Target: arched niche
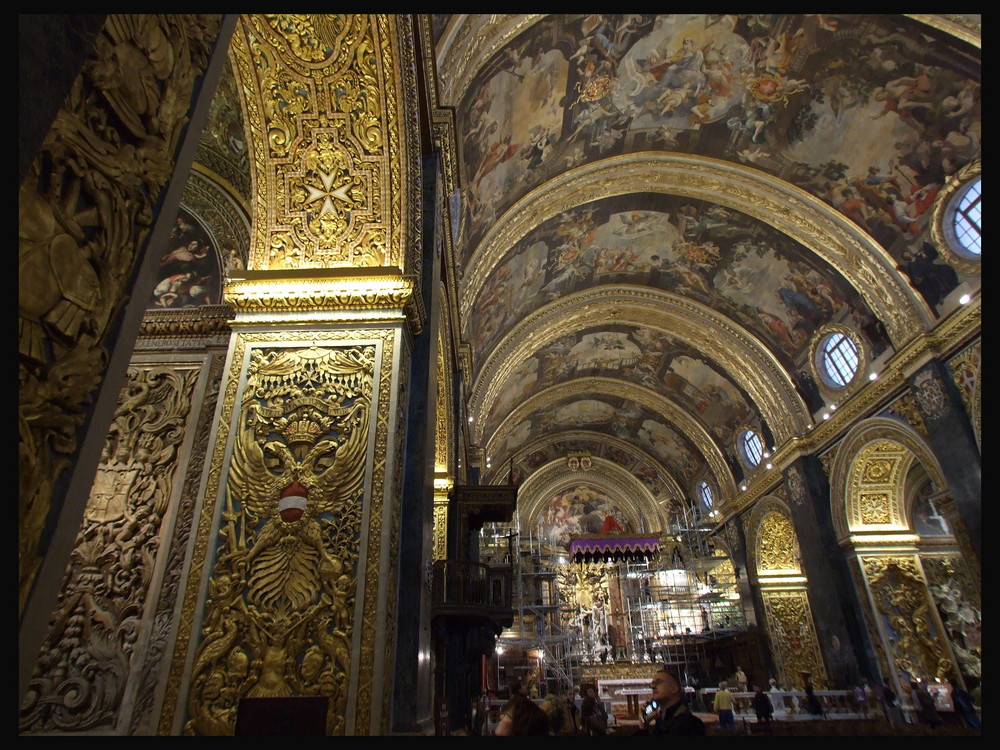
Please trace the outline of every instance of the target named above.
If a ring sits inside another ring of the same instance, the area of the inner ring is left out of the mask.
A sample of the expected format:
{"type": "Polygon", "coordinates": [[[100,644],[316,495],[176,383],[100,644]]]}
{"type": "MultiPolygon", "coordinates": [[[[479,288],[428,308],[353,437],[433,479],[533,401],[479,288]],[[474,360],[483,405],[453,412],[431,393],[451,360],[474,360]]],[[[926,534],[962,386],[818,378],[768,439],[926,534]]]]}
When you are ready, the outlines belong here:
{"type": "Polygon", "coordinates": [[[938,492],[945,490],[947,486],[939,463],[923,437],[908,425],[891,418],[873,418],[860,423],[853,428],[839,445],[830,471],[832,514],[837,539],[845,540],[854,532],[907,533],[913,529],[905,496],[906,480],[913,466],[918,462],[938,492]]]}
{"type": "Polygon", "coordinates": [[[777,669],[779,682],[787,687],[802,689],[807,677],[815,687],[826,686],[827,675],[807,590],[807,580],[801,568],[798,539],[789,509],[780,499],[770,496],[761,500],[751,513],[748,523],[748,563],[759,587],[766,630],[773,660],[777,669]]]}

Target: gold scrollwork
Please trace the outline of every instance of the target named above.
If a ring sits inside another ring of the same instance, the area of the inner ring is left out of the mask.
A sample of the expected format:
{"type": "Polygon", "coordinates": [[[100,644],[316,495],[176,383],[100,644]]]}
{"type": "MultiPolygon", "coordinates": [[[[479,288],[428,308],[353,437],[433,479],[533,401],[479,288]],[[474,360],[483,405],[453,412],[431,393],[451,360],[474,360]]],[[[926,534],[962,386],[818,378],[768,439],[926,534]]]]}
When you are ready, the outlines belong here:
{"type": "Polygon", "coordinates": [[[864,570],[878,614],[878,619],[891,652],[891,659],[898,670],[913,677],[945,678],[951,675],[954,667],[937,630],[930,597],[916,560],[911,557],[893,556],[861,557],[864,570]]]}
{"type": "Polygon", "coordinates": [[[757,569],[759,573],[779,571],[799,571],[799,550],[793,524],[789,518],[777,512],[773,512],[766,515],[761,521],[757,531],[757,569]]]}
{"type": "Polygon", "coordinates": [[[767,619],[769,636],[773,646],[773,652],[778,656],[780,677],[783,684],[801,686],[801,674],[808,673],[814,686],[821,687],[826,683],[826,675],[806,591],[766,591],[761,593],[767,619]]]}
{"type": "Polygon", "coordinates": [[[374,347],[329,348],[315,347],[252,351],[227,487],[217,554],[188,699],[187,734],[232,734],[238,698],[321,694],[331,697],[326,729],[333,734],[344,733],[348,678],[352,665],[351,638],[361,527],[361,487],[366,466],[367,430],[373,400],[374,347]],[[287,495],[297,504],[285,505],[287,495]]]}
{"type": "Polygon", "coordinates": [[[21,708],[19,724],[21,733],[76,732],[113,727],[122,710],[128,672],[139,669],[146,654],[135,651],[137,634],[149,625],[141,620],[158,557],[170,547],[160,542],[169,533],[163,528],[177,479],[173,459],[187,435],[186,426],[199,370],[196,366],[173,363],[168,366],[154,365],[131,366],[105,443],[101,461],[50,630],[21,708]]]}

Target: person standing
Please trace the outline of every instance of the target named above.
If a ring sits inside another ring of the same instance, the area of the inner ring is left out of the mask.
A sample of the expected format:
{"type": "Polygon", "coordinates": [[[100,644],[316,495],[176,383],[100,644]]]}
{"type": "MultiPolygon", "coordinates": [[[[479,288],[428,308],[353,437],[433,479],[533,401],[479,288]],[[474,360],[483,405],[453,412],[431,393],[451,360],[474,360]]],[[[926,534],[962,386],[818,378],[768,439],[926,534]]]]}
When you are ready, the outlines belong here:
{"type": "Polygon", "coordinates": [[[981,721],[975,710],[971,694],[962,687],[955,678],[950,678],[949,682],[952,688],[951,695],[952,701],[956,711],[960,714],[966,727],[972,729],[981,729],[981,721]]]}
{"type": "Polygon", "coordinates": [[[507,711],[503,714],[495,732],[495,736],[549,736],[549,718],[545,711],[528,698],[524,697],[522,699],[512,700],[508,705],[507,711]]]}
{"type": "Polygon", "coordinates": [[[735,673],[735,678],[737,685],[737,690],[744,693],[747,689],[747,678],[741,667],[737,665],[735,673]]]}
{"type": "Polygon", "coordinates": [[[815,694],[812,683],[807,681],[805,689],[805,710],[811,715],[822,718],[824,715],[824,710],[820,701],[815,694]]]}
{"type": "Polygon", "coordinates": [[[706,734],[704,723],[692,711],[683,699],[683,688],[677,676],[661,667],[654,674],[651,682],[652,698],[643,717],[641,726],[636,734],[679,736],[702,736],[706,734]]]}
{"type": "Polygon", "coordinates": [[[882,693],[882,701],[888,723],[892,726],[902,722],[898,700],[895,691],[891,688],[890,677],[883,678],[882,693]]]}
{"type": "Polygon", "coordinates": [[[770,726],[773,715],[773,706],[767,694],[763,691],[759,685],[753,685],[754,693],[753,704],[758,723],[762,725],[770,726]]]}
{"type": "Polygon", "coordinates": [[[732,694],[728,689],[728,683],[724,680],[720,685],[713,702],[713,711],[718,715],[719,719],[720,730],[724,732],[731,732],[735,731],[735,713],[734,715],[735,702],[732,694]]]}
{"type": "Polygon", "coordinates": [[[915,680],[910,682],[912,700],[918,711],[921,721],[935,728],[941,725],[942,721],[937,711],[934,699],[926,689],[915,680]]]}
{"type": "Polygon", "coordinates": [[[582,686],[583,701],[580,710],[580,722],[583,733],[592,736],[602,736],[607,734],[607,720],[603,709],[597,697],[597,690],[595,685],[588,684],[582,686]]]}

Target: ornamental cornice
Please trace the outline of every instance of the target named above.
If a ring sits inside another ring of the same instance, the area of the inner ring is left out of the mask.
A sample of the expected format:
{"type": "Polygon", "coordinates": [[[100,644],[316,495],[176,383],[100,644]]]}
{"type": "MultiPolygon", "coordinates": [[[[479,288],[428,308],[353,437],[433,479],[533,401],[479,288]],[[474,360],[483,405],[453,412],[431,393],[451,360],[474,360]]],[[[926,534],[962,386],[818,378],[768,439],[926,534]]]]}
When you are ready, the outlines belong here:
{"type": "Polygon", "coordinates": [[[552,302],[516,326],[479,366],[470,394],[468,411],[476,417],[473,442],[482,442],[483,416],[498,397],[518,366],[537,350],[578,328],[609,323],[609,313],[613,324],[627,324],[659,329],[688,343],[712,358],[749,397],[779,444],[807,430],[812,421],[788,374],[766,347],[739,325],[710,308],[687,298],[645,287],[615,286],[584,290],[552,302]]]}
{"type": "Polygon", "coordinates": [[[234,315],[232,308],[227,305],[217,305],[191,308],[147,310],[140,325],[138,345],[158,347],[163,347],[162,338],[183,338],[228,336],[231,331],[231,322],[234,315]],[[144,341],[144,339],[154,339],[157,341],[144,341]]]}
{"type": "MultiPolygon", "coordinates": [[[[734,514],[742,512],[781,481],[781,471],[803,455],[818,454],[843,438],[845,434],[861,421],[870,417],[909,386],[908,378],[935,357],[944,358],[960,350],[981,333],[981,300],[978,294],[971,302],[957,310],[933,330],[914,339],[893,356],[874,380],[829,414],[829,418],[816,423],[814,428],[794,437],[784,444],[778,439],[778,449],[771,458],[773,469],[755,476],[746,484],[747,490],[740,493],[733,502],[720,510],[724,515],[718,520],[723,523],[734,514]]],[[[901,427],[904,423],[891,421],[901,427]]]]}
{"type": "Polygon", "coordinates": [[[345,318],[360,320],[365,312],[371,312],[374,319],[382,321],[394,317],[405,317],[414,335],[421,330],[424,316],[421,297],[417,291],[415,279],[395,273],[369,274],[367,269],[346,269],[336,275],[323,271],[311,274],[307,271],[278,273],[245,271],[245,278],[235,279],[225,285],[225,298],[238,314],[236,325],[262,322],[262,315],[276,315],[287,321],[288,314],[301,314],[314,323],[324,319],[337,320],[345,318]]]}
{"type": "Polygon", "coordinates": [[[513,246],[537,226],[577,206],[600,199],[632,193],[664,193],[713,202],[741,212],[771,226],[806,247],[838,271],[854,287],[878,319],[882,320],[896,348],[932,325],[934,316],[897,269],[895,262],[879,244],[833,208],[803,190],[759,170],[712,158],[661,152],[638,152],[587,164],[563,173],[532,191],[511,207],[491,228],[472,255],[463,278],[462,320],[468,322],[474,303],[492,273],[513,246]]]}

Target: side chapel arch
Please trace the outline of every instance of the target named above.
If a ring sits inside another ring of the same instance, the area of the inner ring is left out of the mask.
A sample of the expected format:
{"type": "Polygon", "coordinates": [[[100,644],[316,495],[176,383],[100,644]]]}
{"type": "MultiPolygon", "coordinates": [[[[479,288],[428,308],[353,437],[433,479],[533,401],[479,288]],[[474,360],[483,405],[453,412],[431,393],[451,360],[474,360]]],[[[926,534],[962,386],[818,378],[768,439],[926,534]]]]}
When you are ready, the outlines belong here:
{"type": "Polygon", "coordinates": [[[757,504],[750,515],[748,525],[748,565],[759,587],[768,637],[780,683],[787,688],[803,689],[807,674],[815,687],[824,687],[827,677],[807,592],[807,580],[801,569],[799,545],[789,509],[780,499],[769,495],[757,504]]]}
{"type": "Polygon", "coordinates": [[[839,445],[831,470],[831,502],[835,530],[849,556],[857,590],[867,609],[865,618],[881,669],[903,693],[912,678],[941,679],[956,676],[958,660],[968,675],[979,671],[973,635],[967,642],[955,617],[951,629],[945,626],[943,611],[954,603],[955,615],[968,596],[962,589],[973,590],[959,583],[953,589],[947,582],[958,579],[969,580],[968,567],[951,537],[925,548],[912,512],[918,489],[930,481],[933,496],[947,500],[947,486],[940,465],[924,439],[911,427],[893,419],[875,418],[858,424],[839,445]]]}

